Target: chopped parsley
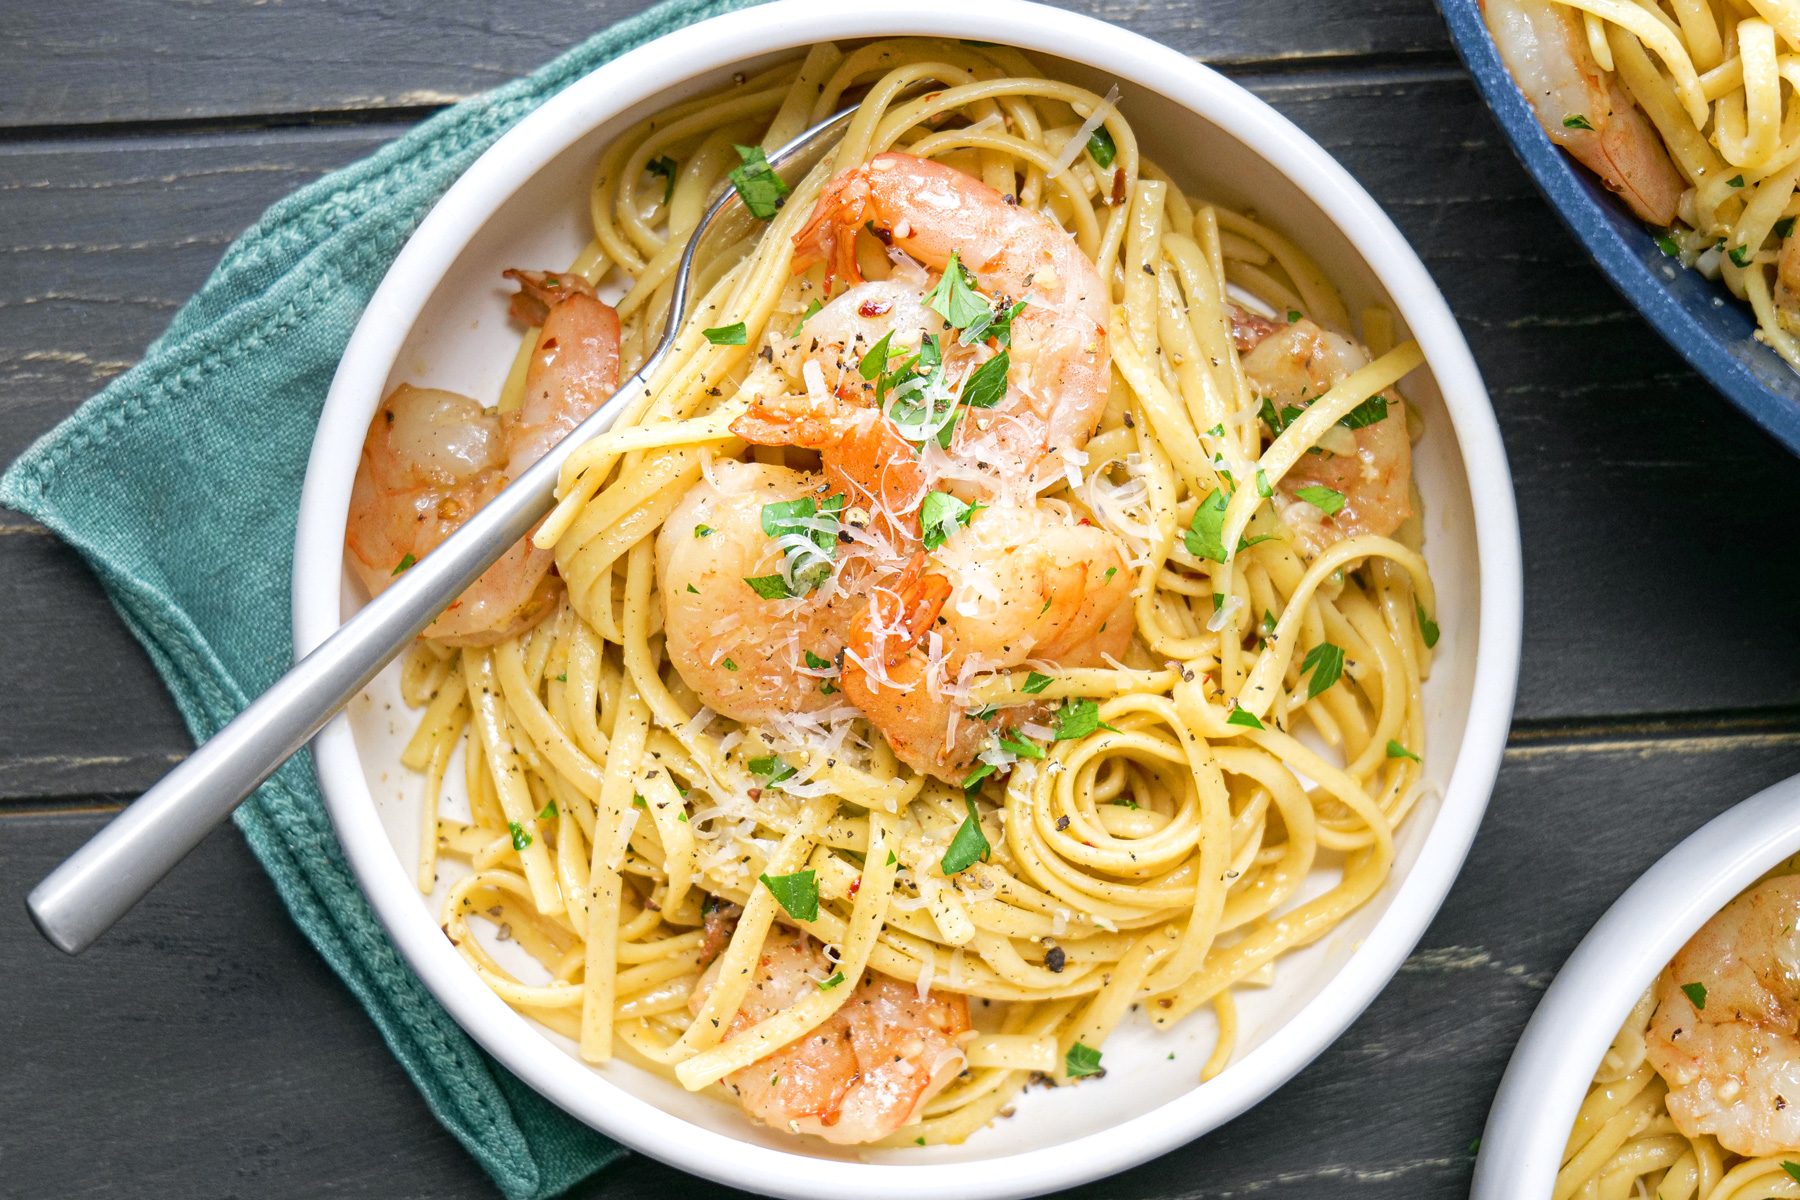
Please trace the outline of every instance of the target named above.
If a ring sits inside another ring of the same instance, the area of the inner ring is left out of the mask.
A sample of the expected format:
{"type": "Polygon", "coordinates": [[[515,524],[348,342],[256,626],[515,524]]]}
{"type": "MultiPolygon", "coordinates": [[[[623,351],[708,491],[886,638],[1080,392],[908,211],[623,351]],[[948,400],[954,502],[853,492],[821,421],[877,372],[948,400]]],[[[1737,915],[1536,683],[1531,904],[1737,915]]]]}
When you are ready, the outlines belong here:
{"type": "Polygon", "coordinates": [[[960,340],[966,345],[972,345],[991,338],[1002,348],[1010,347],[1011,323],[1026,308],[1026,301],[1020,300],[1000,310],[991,310],[971,323],[961,331],[960,340]]]}
{"type": "Polygon", "coordinates": [[[1562,123],[1565,128],[1581,130],[1592,132],[1594,128],[1586,116],[1579,114],[1573,114],[1564,117],[1562,123]]]}
{"type": "Polygon", "coordinates": [[[766,873],[759,876],[759,880],[768,890],[788,916],[797,921],[806,922],[817,921],[819,914],[819,895],[815,872],[810,869],[787,875],[773,876],[766,873]]]}
{"type": "Polygon", "coordinates": [[[957,528],[967,527],[975,512],[986,505],[967,503],[947,493],[932,491],[925,495],[920,514],[923,548],[928,551],[937,550],[957,528]]]}
{"type": "Polygon", "coordinates": [[[737,665],[731,658],[724,658],[722,664],[726,670],[734,672],[738,669],[737,665]]]}
{"type": "Polygon", "coordinates": [[[740,321],[731,325],[703,330],[703,336],[713,345],[741,346],[747,344],[747,329],[744,322],[740,321]]]}
{"type": "Polygon", "coordinates": [[[967,799],[971,799],[978,792],[983,781],[987,778],[996,774],[997,769],[992,763],[980,762],[961,783],[967,799]]]}
{"type": "Polygon", "coordinates": [[[1231,713],[1226,717],[1226,723],[1230,725],[1259,730],[1265,729],[1265,725],[1258,717],[1234,703],[1231,713]]]}
{"type": "Polygon", "coordinates": [[[699,590],[691,583],[686,585],[686,591],[691,594],[699,594],[699,590]]]}
{"type": "Polygon", "coordinates": [[[991,851],[991,846],[984,834],[973,797],[965,796],[967,815],[957,830],[941,862],[942,873],[947,877],[963,871],[978,861],[985,860],[991,851]]]}
{"type": "Polygon", "coordinates": [[[963,331],[983,316],[991,316],[991,306],[979,294],[976,280],[962,263],[954,250],[938,282],[925,297],[927,306],[940,315],[953,328],[963,331]]]}
{"type": "Polygon", "coordinates": [[[839,517],[845,505],[845,495],[836,494],[819,503],[811,496],[762,505],[760,520],[764,533],[781,545],[784,555],[781,571],[773,576],[745,577],[745,582],[764,599],[780,599],[803,595],[823,583],[830,575],[838,544],[839,517]]]}
{"type": "Polygon", "coordinates": [[[1087,146],[1088,153],[1101,168],[1111,167],[1115,160],[1117,151],[1115,141],[1104,126],[1099,126],[1089,135],[1087,146]]]}
{"type": "Polygon", "coordinates": [[[1104,1072],[1100,1065],[1102,1056],[1100,1051],[1077,1041],[1070,1047],[1065,1056],[1065,1069],[1068,1076],[1073,1079],[1102,1075],[1104,1072]]]}
{"type": "Polygon", "coordinates": [[[559,814],[554,800],[550,800],[538,814],[539,820],[547,820],[555,817],[559,814]]]}
{"type": "Polygon", "coordinates": [[[1303,675],[1309,674],[1307,696],[1309,700],[1316,697],[1339,680],[1342,675],[1345,655],[1342,648],[1328,642],[1322,642],[1311,649],[1303,659],[1301,671],[1303,675]]]}
{"type": "Polygon", "coordinates": [[[1184,544],[1191,555],[1223,564],[1228,559],[1222,533],[1228,500],[1223,491],[1215,490],[1206,495],[1197,506],[1184,537],[1184,544]]]}
{"type": "Polygon", "coordinates": [[[413,554],[407,553],[401,559],[391,573],[392,576],[396,576],[405,571],[417,563],[417,559],[413,554]]]}
{"type": "Polygon", "coordinates": [[[1331,488],[1321,485],[1310,485],[1296,490],[1298,498],[1315,507],[1328,516],[1334,515],[1343,509],[1345,502],[1345,495],[1331,488]]]}
{"type": "Polygon", "coordinates": [[[771,219],[783,203],[790,190],[788,186],[768,163],[763,151],[759,146],[735,145],[741,164],[730,172],[729,177],[738,195],[752,215],[763,220],[771,219]]]}
{"type": "Polygon", "coordinates": [[[1681,249],[1670,231],[1665,231],[1655,235],[1655,241],[1662,253],[1669,257],[1678,257],[1681,249]]]}
{"type": "Polygon", "coordinates": [[[809,303],[802,315],[799,322],[790,334],[789,337],[797,337],[808,320],[819,312],[823,306],[818,299],[814,298],[809,303]]]}
{"type": "Polygon", "coordinates": [[[1302,319],[1303,314],[1298,310],[1288,310],[1286,314],[1287,320],[1289,324],[1295,323],[1302,319]]]}
{"type": "Polygon", "coordinates": [[[647,811],[648,807],[648,803],[645,797],[641,794],[634,794],[631,802],[633,807],[638,809],[647,811]]]}
{"type": "Polygon", "coordinates": [[[1429,618],[1424,610],[1421,602],[1414,601],[1422,639],[1427,648],[1434,648],[1439,641],[1440,629],[1437,623],[1429,618]]]}
{"type": "Polygon", "coordinates": [[[892,336],[891,330],[881,337],[862,357],[858,365],[859,374],[866,380],[874,381],[886,374],[892,336]]]}
{"type": "Polygon", "coordinates": [[[522,851],[531,845],[533,841],[532,835],[524,829],[518,821],[509,821],[508,826],[512,847],[517,851],[522,851]]]}
{"type": "Polygon", "coordinates": [[[676,183],[678,172],[678,165],[674,159],[665,155],[650,160],[646,165],[646,171],[650,174],[663,178],[665,182],[662,203],[666,206],[671,202],[676,183]]]}
{"type": "Polygon", "coordinates": [[[1744,176],[1740,173],[1727,181],[1728,186],[1734,188],[1743,188],[1745,184],[1744,176]]]}
{"type": "Polygon", "coordinates": [[[833,666],[833,660],[816,654],[810,650],[805,650],[803,654],[805,663],[810,669],[819,670],[827,669],[833,666]]]}
{"type": "Polygon", "coordinates": [[[1261,467],[1256,470],[1255,483],[1257,493],[1260,497],[1267,498],[1273,496],[1273,490],[1268,480],[1265,472],[1261,467]]]}
{"type": "Polygon", "coordinates": [[[1297,406],[1283,406],[1278,412],[1269,398],[1260,397],[1259,415],[1274,436],[1278,436],[1296,419],[1303,414],[1304,409],[1297,406]]]}
{"type": "Polygon", "coordinates": [[[1680,989],[1698,1011],[1704,1011],[1706,1004],[1707,990],[1704,984],[1697,982],[1680,985],[1680,989]]]}
{"type": "Polygon", "coordinates": [[[1089,697],[1070,701],[1053,713],[1054,727],[1054,741],[1070,740],[1087,736],[1102,728],[1111,730],[1115,728],[1099,720],[1097,702],[1089,697]]]}
{"type": "Polygon", "coordinates": [[[1732,247],[1728,252],[1728,256],[1732,262],[1740,268],[1748,266],[1754,252],[1747,246],[1732,247]]]}
{"type": "Polygon", "coordinates": [[[961,398],[963,403],[976,408],[992,408],[1004,397],[1010,365],[1009,352],[1002,350],[974,370],[968,377],[962,389],[961,398]]]}
{"type": "Polygon", "coordinates": [[[697,538],[702,538],[710,536],[715,532],[714,528],[705,524],[695,524],[693,531],[693,536],[697,538]]]}
{"type": "Polygon", "coordinates": [[[771,755],[754,758],[748,761],[747,766],[752,775],[765,787],[774,786],[795,775],[797,770],[786,763],[778,756],[771,755]]]}
{"type": "Polygon", "coordinates": [[[1800,1181],[1800,1163],[1784,1160],[1781,1164],[1782,1169],[1794,1180],[1800,1181]]]}
{"type": "Polygon", "coordinates": [[[1038,694],[1044,691],[1053,681],[1052,677],[1033,670],[1028,675],[1026,682],[1021,686],[1020,690],[1029,694],[1038,694]]]}
{"type": "Polygon", "coordinates": [[[1046,756],[1043,748],[1015,730],[1006,730],[995,739],[997,745],[1020,758],[1041,760],[1046,756]]]}
{"type": "Polygon", "coordinates": [[[1774,223],[1773,230],[1777,237],[1785,239],[1792,233],[1796,223],[1796,218],[1791,216],[1782,218],[1774,223]]]}
{"type": "Polygon", "coordinates": [[[1385,396],[1375,395],[1365,400],[1340,419],[1338,423],[1346,428],[1353,430],[1377,423],[1388,418],[1389,401],[1385,396]]]}
{"type": "Polygon", "coordinates": [[[1390,759],[1406,759],[1416,762],[1421,762],[1420,757],[1395,740],[1390,739],[1386,746],[1386,757],[1390,759]]]}
{"type": "Polygon", "coordinates": [[[845,981],[844,973],[840,969],[817,984],[819,990],[826,991],[834,989],[845,981]]]}

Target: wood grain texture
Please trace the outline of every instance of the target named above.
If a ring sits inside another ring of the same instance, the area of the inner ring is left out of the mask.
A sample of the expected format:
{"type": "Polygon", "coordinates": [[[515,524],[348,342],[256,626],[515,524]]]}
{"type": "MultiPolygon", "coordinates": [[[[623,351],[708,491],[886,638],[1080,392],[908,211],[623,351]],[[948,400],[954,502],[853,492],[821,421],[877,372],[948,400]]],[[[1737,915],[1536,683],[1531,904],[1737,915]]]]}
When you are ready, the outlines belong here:
{"type": "MultiPolygon", "coordinates": [[[[104,21],[70,20],[68,6],[53,0],[9,0],[0,48],[0,128],[116,122],[433,108],[459,100],[523,74],[645,5],[639,0],[550,0],[512,7],[475,0],[444,0],[427,8],[405,0],[303,3],[229,0],[200,5],[181,0],[114,0],[104,21]]],[[[1449,61],[1448,39],[1429,0],[1373,0],[1328,8],[1303,0],[1263,0],[1254,4],[1187,3],[1182,0],[1055,0],[1063,7],[1086,11],[1224,68],[1306,60],[1428,58],[1449,61]]]]}
{"type": "MultiPolygon", "coordinates": [[[[92,1198],[129,1195],[203,1197],[448,1197],[492,1194],[476,1165],[433,1123],[349,996],[292,929],[235,831],[216,834],[151,899],[83,959],[69,960],[45,945],[19,915],[23,888],[98,826],[99,814],[15,815],[0,824],[0,960],[10,965],[0,1030],[13,1055],[0,1079],[0,1151],[7,1163],[0,1194],[92,1198]]],[[[1754,790],[1800,770],[1800,735],[1534,743],[1510,751],[1488,819],[1457,887],[1401,973],[1340,1041],[1274,1097],[1213,1135],[1119,1177],[1069,1193],[1087,1200],[1128,1197],[1447,1200],[1467,1194],[1470,1150],[1514,1041],[1559,963],[1627,883],[1693,828],[1754,790]]],[[[737,1194],[704,1186],[646,1159],[634,1159],[573,1193],[598,1200],[737,1194]]],[[[1126,1079],[1089,1084],[1097,1105],[1126,1079]]]]}

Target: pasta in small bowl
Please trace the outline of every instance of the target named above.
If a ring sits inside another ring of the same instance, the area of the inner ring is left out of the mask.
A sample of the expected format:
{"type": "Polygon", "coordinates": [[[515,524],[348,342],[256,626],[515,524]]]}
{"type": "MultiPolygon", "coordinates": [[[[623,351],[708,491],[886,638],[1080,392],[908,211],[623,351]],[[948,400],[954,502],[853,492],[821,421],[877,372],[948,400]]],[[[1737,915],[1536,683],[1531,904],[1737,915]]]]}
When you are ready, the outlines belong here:
{"type": "Polygon", "coordinates": [[[1795,1194],[1800,1185],[1800,1122],[1787,1094],[1797,1090],[1794,977],[1800,962],[1800,779],[1789,779],[1749,798],[1698,829],[1636,880],[1583,939],[1539,1003],[1508,1066],[1483,1135],[1471,1194],[1478,1199],[1656,1195],[1672,1200],[1738,1200],[1795,1194]]]}
{"type": "Polygon", "coordinates": [[[712,196],[734,196],[752,232],[698,269],[698,300],[618,421],[567,461],[551,515],[464,594],[314,747],[333,818],[359,881],[410,963],[468,1032],[534,1088],[623,1142],[707,1177],[778,1195],[1024,1195],[1117,1170],[1208,1130],[1266,1095],[1340,1032],[1397,967],[1453,880],[1487,799],[1509,719],[1520,637],[1517,526],[1493,417],[1461,336],[1415,257],[1341,168],[1257,100],[1177,55],[1091,20],[1022,3],[831,6],[788,0],[673,33],[577,82],[499,142],[443,199],[393,266],[345,354],[315,443],[296,558],[296,641],[306,647],[411,565],[638,369],[670,314],[674,261],[712,196]],[[842,139],[809,173],[778,175],[777,148],[841,111],[842,139]]]}

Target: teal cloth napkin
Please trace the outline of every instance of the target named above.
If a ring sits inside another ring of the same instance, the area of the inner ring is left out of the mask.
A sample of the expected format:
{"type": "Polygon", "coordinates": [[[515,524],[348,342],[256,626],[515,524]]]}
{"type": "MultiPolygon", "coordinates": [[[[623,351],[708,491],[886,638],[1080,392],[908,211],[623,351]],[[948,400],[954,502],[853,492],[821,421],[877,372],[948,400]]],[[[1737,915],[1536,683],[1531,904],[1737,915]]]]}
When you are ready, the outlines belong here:
{"type": "MultiPolygon", "coordinates": [[[[135,366],[34,445],[0,479],[0,502],[39,520],[81,553],[163,677],[196,739],[208,738],[291,665],[290,580],[297,507],[309,447],[328,385],[353,327],[393,257],[442,193],[502,133],[560,89],[609,60],[679,26],[752,4],[757,0],[668,0],[600,34],[531,75],[440,113],[383,150],[280,201],[228,250],[215,273],[135,366]]],[[[357,887],[329,824],[309,758],[291,760],[234,817],[299,926],[360,1001],[438,1119],[479,1161],[510,1200],[553,1197],[624,1152],[532,1092],[479,1049],[447,1015],[400,958],[357,887]]]]}

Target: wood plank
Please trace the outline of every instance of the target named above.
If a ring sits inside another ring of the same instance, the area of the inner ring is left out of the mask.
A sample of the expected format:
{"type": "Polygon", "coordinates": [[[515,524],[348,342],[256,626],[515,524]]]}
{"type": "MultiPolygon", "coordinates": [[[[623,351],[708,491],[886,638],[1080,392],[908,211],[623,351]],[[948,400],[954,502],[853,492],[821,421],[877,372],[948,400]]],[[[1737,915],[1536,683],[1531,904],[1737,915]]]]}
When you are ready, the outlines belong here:
{"type": "MultiPolygon", "coordinates": [[[[9,1155],[7,1182],[14,1194],[83,1197],[116,1194],[306,1196],[319,1195],[450,1196],[491,1194],[477,1169],[433,1123],[359,1011],[292,928],[235,832],[220,832],[85,958],[68,959],[51,950],[26,923],[19,900],[27,886],[98,825],[93,813],[0,818],[0,958],[13,966],[0,981],[0,1031],[15,1055],[0,1077],[0,1122],[30,1154],[9,1155]]],[[[1220,1132],[1115,1179],[1071,1193],[1089,1200],[1263,1195],[1304,1200],[1356,1196],[1434,1200],[1467,1195],[1470,1152],[1510,1049],[1550,977],[1585,931],[1626,884],[1694,827],[1753,791],[1800,769],[1800,735],[1569,743],[1537,739],[1509,753],[1493,807],[1459,884],[1404,971],[1340,1041],[1276,1095],[1220,1132]]],[[[693,1181],[641,1158],[604,1175],[575,1195],[620,1200],[693,1194],[693,1181]]]]}
{"type": "MultiPolygon", "coordinates": [[[[551,0],[512,10],[475,0],[450,0],[427,7],[407,0],[361,0],[344,4],[267,4],[257,0],[227,0],[198,7],[181,0],[129,0],[108,6],[106,22],[72,22],[56,0],[17,0],[8,6],[6,38],[0,40],[0,74],[10,82],[0,97],[0,128],[431,107],[455,102],[527,72],[598,31],[647,7],[643,0],[551,0]]],[[[1085,10],[1207,61],[1227,67],[1304,59],[1423,56],[1449,60],[1447,36],[1430,0],[1382,0],[1325,10],[1305,0],[1273,0],[1253,5],[1199,5],[1163,0],[1058,0],[1063,7],[1085,10]]]]}
{"type": "MultiPolygon", "coordinates": [[[[1446,290],[1488,377],[1508,442],[1520,498],[1530,586],[1519,718],[1555,722],[1609,714],[1725,713],[1800,703],[1800,629],[1790,597],[1800,593],[1800,559],[1764,549],[1789,542],[1785,515],[1800,487],[1800,466],[1716,396],[1609,290],[1532,190],[1465,82],[1446,71],[1256,78],[1253,84],[1335,152],[1397,218],[1446,290]]],[[[12,455],[142,350],[233,237],[274,197],[392,136],[391,126],[14,143],[0,148],[0,406],[0,460],[12,455]]],[[[115,629],[94,633],[101,612],[91,597],[71,606],[79,570],[30,538],[0,536],[0,587],[29,635],[1,653],[0,680],[44,698],[41,715],[0,729],[1,796],[8,778],[30,780],[43,757],[104,762],[53,773],[55,795],[132,791],[147,785],[186,744],[142,662],[122,671],[113,665],[125,648],[115,629]]],[[[0,515],[0,528],[20,528],[20,518],[0,515]]]]}

